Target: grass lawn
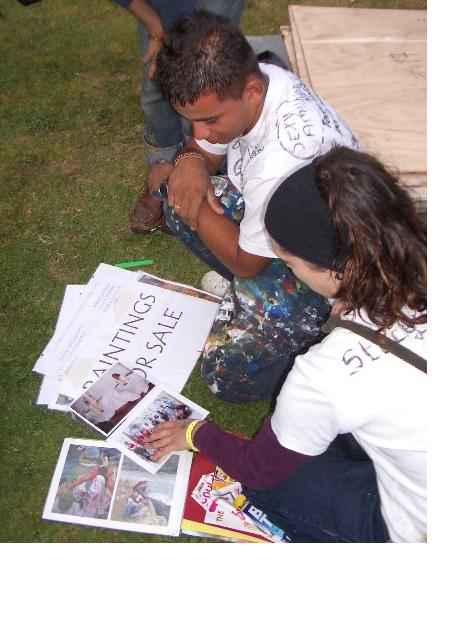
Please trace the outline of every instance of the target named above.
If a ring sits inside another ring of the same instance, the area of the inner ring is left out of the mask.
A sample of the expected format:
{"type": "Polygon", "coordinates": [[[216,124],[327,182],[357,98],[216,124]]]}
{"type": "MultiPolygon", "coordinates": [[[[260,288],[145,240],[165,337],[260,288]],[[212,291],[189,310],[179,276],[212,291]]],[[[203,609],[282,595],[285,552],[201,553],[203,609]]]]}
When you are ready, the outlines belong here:
{"type": "MultiPolygon", "coordinates": [[[[142,142],[142,121],[137,92],[140,76],[134,18],[107,0],[77,3],[73,0],[46,0],[30,7],[0,0],[0,100],[1,262],[2,284],[0,348],[2,355],[0,387],[1,454],[0,493],[0,542],[141,542],[172,541],[176,539],[42,522],[41,513],[62,440],[66,437],[93,437],[91,432],[64,415],[35,406],[40,380],[31,370],[39,354],[51,336],[66,283],[85,283],[101,261],[111,264],[128,259],[153,258],[154,266],[146,269],[153,274],[197,286],[205,268],[170,236],[136,237],[127,232],[127,214],[145,178],[142,142]]],[[[240,407],[216,401],[194,372],[183,393],[209,410],[216,421],[252,435],[269,407],[265,402],[240,407]]],[[[242,23],[245,33],[256,35],[278,33],[280,24],[288,24],[287,0],[248,0],[242,23]]],[[[296,4],[337,6],[424,9],[427,3],[419,0],[342,2],[303,2],[296,0],[296,4]]]]}

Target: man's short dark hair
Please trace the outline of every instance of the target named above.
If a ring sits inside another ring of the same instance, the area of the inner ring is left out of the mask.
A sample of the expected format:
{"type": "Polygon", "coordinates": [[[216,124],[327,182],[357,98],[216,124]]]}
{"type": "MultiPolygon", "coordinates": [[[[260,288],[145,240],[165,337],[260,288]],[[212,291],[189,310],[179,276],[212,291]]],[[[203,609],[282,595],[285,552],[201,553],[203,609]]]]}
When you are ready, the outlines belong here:
{"type": "Polygon", "coordinates": [[[227,19],[203,10],[199,10],[190,15],[177,20],[168,34],[158,56],[156,76],[164,95],[170,102],[182,105],[193,103],[204,93],[216,93],[220,100],[228,98],[241,98],[246,80],[251,73],[261,75],[256,56],[248,42],[240,30],[227,19]]]}

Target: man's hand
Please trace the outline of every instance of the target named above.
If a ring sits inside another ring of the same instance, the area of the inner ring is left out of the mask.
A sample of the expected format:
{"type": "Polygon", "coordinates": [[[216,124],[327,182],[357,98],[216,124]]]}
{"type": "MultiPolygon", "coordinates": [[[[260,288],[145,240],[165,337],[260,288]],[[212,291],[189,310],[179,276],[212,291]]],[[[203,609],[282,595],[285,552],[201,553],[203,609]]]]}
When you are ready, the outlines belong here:
{"type": "Polygon", "coordinates": [[[169,162],[158,162],[153,164],[150,170],[148,178],[148,185],[150,191],[156,191],[163,182],[167,182],[169,177],[174,169],[173,164],[169,162]]]}
{"type": "Polygon", "coordinates": [[[159,424],[154,430],[151,435],[145,438],[144,445],[149,449],[153,449],[152,460],[157,461],[173,451],[188,450],[188,446],[185,437],[186,428],[193,420],[180,420],[178,421],[167,421],[159,424]]]}
{"type": "Polygon", "coordinates": [[[214,194],[209,174],[204,161],[197,157],[190,156],[182,159],[174,169],[169,178],[168,185],[168,205],[174,208],[175,212],[192,230],[196,230],[198,225],[198,217],[201,204],[206,200],[214,212],[222,214],[223,210],[214,194]]]}

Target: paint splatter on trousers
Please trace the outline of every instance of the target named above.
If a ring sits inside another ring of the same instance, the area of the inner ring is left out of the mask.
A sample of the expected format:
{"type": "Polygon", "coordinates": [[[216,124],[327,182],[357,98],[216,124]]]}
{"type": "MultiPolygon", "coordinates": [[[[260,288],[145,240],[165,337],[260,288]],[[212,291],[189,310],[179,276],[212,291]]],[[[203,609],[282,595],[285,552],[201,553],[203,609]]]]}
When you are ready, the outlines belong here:
{"type": "MultiPolygon", "coordinates": [[[[214,270],[230,281],[228,290],[223,298],[203,352],[201,367],[202,377],[213,393],[223,400],[236,403],[272,399],[278,392],[296,356],[320,340],[320,328],[328,316],[330,309],[327,300],[299,281],[281,260],[273,259],[264,270],[252,278],[233,277],[231,273],[201,241],[197,235],[169,208],[165,207],[166,222],[173,233],[185,246],[214,270]]],[[[238,225],[244,214],[244,200],[226,176],[212,177],[215,193],[224,209],[224,215],[238,225]]]]}

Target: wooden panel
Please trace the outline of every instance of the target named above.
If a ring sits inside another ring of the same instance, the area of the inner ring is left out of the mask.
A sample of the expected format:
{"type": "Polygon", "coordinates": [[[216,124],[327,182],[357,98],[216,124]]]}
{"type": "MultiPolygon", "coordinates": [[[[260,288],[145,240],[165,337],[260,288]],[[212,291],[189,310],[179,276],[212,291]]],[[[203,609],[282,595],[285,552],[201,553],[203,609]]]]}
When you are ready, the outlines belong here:
{"type": "Polygon", "coordinates": [[[401,172],[426,172],[426,139],[425,47],[423,43],[412,42],[408,43],[341,44],[309,44],[308,57],[313,86],[324,99],[337,109],[369,151],[382,156],[386,161],[396,164],[401,172]]]}
{"type": "Polygon", "coordinates": [[[296,24],[291,14],[291,6],[288,6],[289,11],[291,26],[291,30],[294,46],[295,53],[297,64],[298,71],[298,75],[307,86],[312,86],[311,78],[305,58],[305,56],[300,37],[296,24]]]}
{"type": "Polygon", "coordinates": [[[335,9],[292,6],[290,11],[293,32],[297,28],[301,50],[307,62],[312,87],[339,112],[352,128],[368,151],[397,167],[401,173],[426,174],[426,12],[391,10],[335,9]]]}
{"type": "Polygon", "coordinates": [[[426,41],[426,11],[402,10],[313,7],[308,7],[296,5],[289,5],[289,14],[292,28],[294,23],[301,34],[302,41],[341,40],[351,40],[368,39],[387,40],[394,39],[405,40],[419,40],[426,41]]]}
{"type": "Polygon", "coordinates": [[[296,56],[292,34],[290,27],[286,25],[281,25],[280,30],[287,53],[291,70],[297,75],[299,75],[299,73],[296,56]]]}

